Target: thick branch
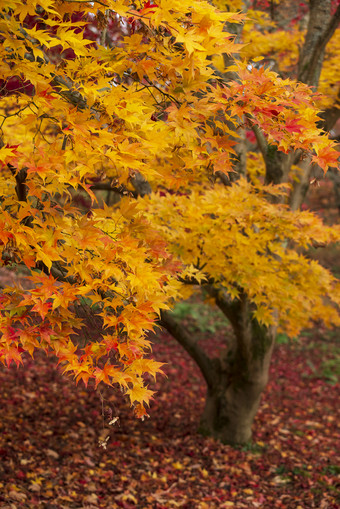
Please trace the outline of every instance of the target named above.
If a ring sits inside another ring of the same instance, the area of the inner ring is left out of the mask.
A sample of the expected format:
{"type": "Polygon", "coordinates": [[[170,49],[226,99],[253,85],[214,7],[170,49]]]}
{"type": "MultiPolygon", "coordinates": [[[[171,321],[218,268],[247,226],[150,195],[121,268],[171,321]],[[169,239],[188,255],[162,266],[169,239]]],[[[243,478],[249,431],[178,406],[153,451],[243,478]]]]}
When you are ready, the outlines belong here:
{"type": "Polygon", "coordinates": [[[54,75],[51,84],[55,91],[74,106],[81,110],[86,109],[87,105],[86,101],[80,93],[80,92],[74,89],[74,84],[69,80],[60,76],[54,75]]]}
{"type": "Polygon", "coordinates": [[[91,184],[90,183],[91,190],[95,190],[110,191],[114,192],[122,196],[131,196],[137,199],[138,193],[134,191],[127,189],[124,185],[120,185],[118,186],[112,185],[112,182],[108,181],[110,182],[99,182],[91,184]]]}
{"type": "Polygon", "coordinates": [[[16,186],[15,188],[18,200],[19,201],[27,201],[27,187],[25,183],[26,182],[27,174],[27,168],[22,168],[21,170],[17,171],[15,167],[14,168],[11,164],[7,164],[12,173],[15,177],[16,181],[16,186]]]}
{"type": "Polygon", "coordinates": [[[72,3],[76,3],[88,5],[93,3],[95,4],[97,3],[103,6],[104,7],[108,8],[109,6],[103,2],[102,2],[99,0],[90,0],[92,1],[86,0],[64,0],[64,1],[72,3]]]}
{"type": "Polygon", "coordinates": [[[279,184],[288,180],[288,175],[292,165],[297,163],[300,159],[301,155],[301,150],[297,150],[286,154],[277,150],[276,146],[269,145],[262,131],[257,125],[252,123],[251,117],[247,115],[247,118],[255,135],[259,148],[264,160],[266,171],[265,180],[266,184],[279,184]]]}
{"type": "Polygon", "coordinates": [[[266,159],[268,147],[268,144],[264,135],[258,126],[254,124],[251,125],[251,126],[254,133],[260,150],[264,158],[265,161],[266,159]]]}
{"type": "Polygon", "coordinates": [[[72,276],[66,276],[64,271],[61,265],[57,262],[53,262],[50,271],[51,275],[56,279],[62,282],[67,282],[71,284],[71,285],[75,284],[75,278],[72,276]]]}
{"type": "Polygon", "coordinates": [[[333,180],[333,186],[335,197],[335,202],[338,209],[340,215],[340,172],[337,170],[330,170],[327,172],[327,176],[332,182],[333,180]]]}
{"type": "Polygon", "coordinates": [[[278,184],[286,180],[290,167],[287,163],[289,159],[289,155],[279,152],[275,146],[269,145],[262,131],[257,125],[252,123],[250,116],[247,116],[249,122],[254,133],[265,164],[266,171],[265,180],[266,184],[271,184],[269,183],[278,184]]]}
{"type": "MultiPolygon", "coordinates": [[[[230,354],[229,359],[233,359],[232,364],[229,366],[232,373],[235,366],[242,366],[243,374],[254,373],[255,367],[260,375],[263,371],[262,361],[264,363],[269,351],[269,358],[273,347],[276,334],[276,326],[267,327],[259,324],[253,315],[253,307],[246,294],[241,291],[239,299],[231,300],[223,289],[213,286],[208,286],[207,289],[209,294],[214,298],[216,303],[219,308],[230,321],[236,338],[236,342],[230,345],[230,354]]],[[[238,377],[240,373],[234,372],[234,376],[238,377]]]]}
{"type": "Polygon", "coordinates": [[[132,179],[131,177],[131,183],[135,189],[137,194],[138,195],[143,197],[144,196],[148,194],[151,194],[152,189],[149,183],[140,173],[136,173],[132,179]]]}
{"type": "Polygon", "coordinates": [[[210,296],[214,298],[217,306],[228,319],[231,323],[234,329],[238,326],[239,302],[238,300],[233,301],[229,300],[223,293],[223,291],[215,286],[211,285],[207,285],[205,288],[210,296]]]}
{"type": "Polygon", "coordinates": [[[199,346],[190,334],[174,319],[172,314],[166,311],[161,311],[161,318],[160,323],[181,345],[189,354],[200,368],[208,387],[213,387],[215,380],[215,374],[212,361],[199,346]]]}
{"type": "Polygon", "coordinates": [[[229,176],[222,172],[222,171],[219,170],[215,172],[216,177],[218,177],[222,183],[226,186],[230,186],[232,182],[232,181],[229,176]]]}
{"type": "Polygon", "coordinates": [[[300,165],[301,174],[299,176],[299,180],[294,182],[292,191],[290,197],[290,208],[294,211],[298,209],[303,201],[308,191],[309,187],[310,178],[313,167],[311,163],[311,156],[309,156],[307,160],[303,161],[300,165]]]}

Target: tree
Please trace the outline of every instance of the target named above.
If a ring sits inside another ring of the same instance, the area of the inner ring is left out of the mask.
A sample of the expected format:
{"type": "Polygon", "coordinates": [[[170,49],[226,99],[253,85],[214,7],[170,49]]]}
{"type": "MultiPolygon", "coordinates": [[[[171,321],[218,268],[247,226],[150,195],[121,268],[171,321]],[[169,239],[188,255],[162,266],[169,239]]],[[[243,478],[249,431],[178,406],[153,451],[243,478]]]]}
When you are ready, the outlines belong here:
{"type": "MultiPolygon", "coordinates": [[[[239,134],[245,123],[270,145],[268,150],[307,154],[325,170],[337,162],[335,146],[317,126],[318,100],[308,86],[279,78],[273,71],[239,62],[229,67],[230,79],[217,69],[219,55],[226,55],[232,65],[232,54],[241,49],[225,26],[243,20],[240,14],[219,11],[207,1],[130,2],[126,0],[85,2],[62,0],[4,0],[1,13],[1,165],[1,264],[21,269],[27,281],[24,287],[5,287],[1,294],[1,321],[0,358],[4,363],[21,362],[23,350],[32,355],[37,348],[54,353],[65,370],[86,384],[118,384],[130,400],[138,417],[144,417],[152,392],[147,388],[145,375],[157,375],[162,365],[147,356],[151,346],[147,336],[162,312],[162,322],[171,330],[171,316],[167,312],[168,306],[183,295],[185,284],[202,282],[220,307],[227,306],[231,322],[242,323],[242,342],[247,331],[259,340],[258,360],[266,358],[276,327],[286,322],[294,333],[301,313],[289,304],[289,298],[304,295],[306,315],[337,323],[335,281],[329,273],[294,250],[294,246],[306,246],[309,241],[326,242],[336,239],[337,231],[325,228],[312,215],[288,212],[282,204],[269,202],[269,195],[282,202],[282,190],[269,186],[254,186],[242,180],[233,187],[224,187],[239,158],[239,134]],[[264,259],[288,286],[286,293],[262,274],[263,287],[247,277],[264,259]],[[240,270],[233,275],[234,266],[221,251],[236,245],[253,250],[254,260],[240,257],[240,270]],[[215,261],[210,261],[214,230],[224,228],[227,243],[220,245],[215,261]],[[102,340],[84,338],[84,315],[91,318],[102,340]],[[103,192],[121,198],[110,207],[103,199],[103,192]],[[176,209],[189,223],[184,229],[172,212],[176,209]],[[283,315],[277,312],[279,293],[287,306],[283,315]],[[234,216],[228,202],[239,211],[239,218],[234,216]],[[150,198],[138,198],[151,192],[156,191],[150,198]],[[313,314],[311,306],[321,306],[313,314]],[[226,208],[217,207],[218,199],[226,208]]],[[[196,345],[187,344],[197,357],[201,355],[196,345]]],[[[208,431],[216,434],[206,418],[208,431]]],[[[233,441],[244,441],[244,434],[233,441]]]]}
{"type": "MultiPolygon", "coordinates": [[[[180,196],[152,197],[145,205],[152,221],[156,221],[173,252],[190,270],[180,278],[183,284],[183,297],[188,295],[187,285],[200,285],[207,297],[215,303],[230,321],[234,331],[234,342],[226,341],[226,348],[218,357],[211,359],[170,312],[162,312],[161,323],[189,353],[200,368],[207,385],[206,405],[200,424],[201,431],[228,443],[246,443],[251,437],[251,428],[268,376],[270,361],[277,332],[283,331],[293,338],[304,327],[323,321],[328,325],[339,324],[339,283],[326,271],[303,254],[308,246],[319,246],[339,239],[339,228],[325,228],[319,219],[308,213],[297,212],[304,198],[317,163],[326,170],[318,158],[329,150],[327,137],[318,138],[319,148],[313,156],[306,147],[316,134],[315,125],[325,130],[330,129],[339,117],[338,100],[338,77],[330,69],[337,43],[328,50],[328,60],[324,60],[325,49],[338,24],[340,9],[329,2],[311,2],[308,27],[304,35],[302,22],[307,13],[307,4],[300,4],[298,13],[295,2],[262,2],[258,10],[248,11],[251,20],[245,23],[243,41],[251,43],[240,51],[247,60],[237,66],[237,80],[229,73],[235,69],[223,69],[224,61],[214,60],[225,83],[224,95],[233,101],[233,106],[226,110],[240,119],[234,166],[239,182],[224,188],[220,183],[229,184],[223,175],[216,174],[220,181],[200,183],[180,196]],[[329,95],[313,99],[303,82],[316,88],[321,73],[321,90],[329,95]],[[300,56],[286,52],[293,40],[304,41],[300,56]],[[271,186],[287,183],[286,193],[279,194],[282,187],[271,186]],[[282,77],[272,74],[269,67],[275,67],[282,77]],[[317,108],[324,108],[321,122],[317,108]],[[253,135],[255,143],[246,142],[253,135]],[[286,80],[288,73],[295,81],[286,80]],[[290,26],[290,33],[282,27],[290,26]],[[257,58],[260,50],[264,56],[257,58]]],[[[233,2],[218,2],[219,6],[230,6],[233,2]]],[[[218,124],[219,132],[227,132],[230,127],[224,128],[218,124]]],[[[240,1],[233,7],[242,8],[240,1]]],[[[336,156],[331,165],[337,166],[336,156]]]]}

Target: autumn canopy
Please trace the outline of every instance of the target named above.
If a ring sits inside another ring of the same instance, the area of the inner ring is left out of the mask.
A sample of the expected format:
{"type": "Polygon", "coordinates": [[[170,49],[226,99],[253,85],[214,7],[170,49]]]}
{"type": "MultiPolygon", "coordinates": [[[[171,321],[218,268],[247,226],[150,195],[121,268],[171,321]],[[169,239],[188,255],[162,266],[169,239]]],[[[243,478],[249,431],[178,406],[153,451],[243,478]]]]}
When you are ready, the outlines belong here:
{"type": "Polygon", "coordinates": [[[22,363],[22,353],[41,349],[55,354],[64,371],[87,384],[118,384],[131,401],[137,415],[141,418],[152,395],[145,382],[144,374],[154,375],[161,370],[161,364],[149,358],[150,344],[146,334],[153,329],[159,317],[176,300],[186,297],[199,283],[206,284],[212,298],[222,291],[235,301],[245,298],[251,303],[253,316],[261,326],[281,328],[294,336],[314,318],[338,324],[339,285],[330,273],[301,254],[305,247],[339,240],[339,230],[322,226],[321,221],[308,212],[293,212],[285,206],[287,186],[273,186],[279,182],[266,182],[250,167],[259,155],[250,156],[249,175],[230,186],[238,162],[237,145],[244,129],[252,130],[273,152],[294,155],[296,164],[307,159],[325,171],[337,165],[338,153],[325,132],[317,128],[321,98],[306,84],[281,78],[266,66],[258,65],[250,50],[237,43],[230,27],[243,24],[244,15],[221,11],[206,1],[170,0],[132,3],[128,0],[83,2],[56,0],[2,0],[0,23],[1,52],[0,109],[0,233],[1,264],[25,274],[25,286],[2,288],[0,299],[1,319],[0,358],[5,364],[22,363]],[[100,331],[101,342],[88,338],[82,321],[91,317],[100,331]],[[221,72],[221,54],[230,65],[221,72]],[[114,200],[105,199],[107,192],[114,200]]]}

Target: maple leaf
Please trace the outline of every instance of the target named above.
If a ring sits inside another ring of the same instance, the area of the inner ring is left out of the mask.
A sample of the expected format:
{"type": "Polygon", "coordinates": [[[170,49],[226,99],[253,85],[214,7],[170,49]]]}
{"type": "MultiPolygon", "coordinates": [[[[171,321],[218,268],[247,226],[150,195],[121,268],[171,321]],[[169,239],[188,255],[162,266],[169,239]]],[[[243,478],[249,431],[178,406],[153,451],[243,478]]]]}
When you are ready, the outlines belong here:
{"type": "Polygon", "coordinates": [[[148,404],[154,393],[154,391],[150,390],[143,386],[138,384],[135,384],[132,388],[128,388],[126,392],[130,399],[132,405],[135,401],[136,402],[140,404],[148,404]]]}
{"type": "Polygon", "coordinates": [[[147,412],[144,406],[140,404],[137,404],[134,408],[135,415],[142,420],[146,419],[145,418],[145,417],[149,417],[149,413],[148,415],[147,412]]]}
{"type": "Polygon", "coordinates": [[[50,302],[44,302],[43,300],[39,299],[34,301],[36,302],[35,303],[32,309],[32,311],[36,311],[41,317],[44,320],[46,316],[49,312],[52,307],[52,303],[50,302]]]}
{"type": "Polygon", "coordinates": [[[154,359],[148,359],[142,358],[144,359],[138,359],[133,361],[127,368],[126,373],[129,373],[129,371],[137,375],[141,375],[144,373],[148,373],[155,378],[157,373],[164,374],[160,368],[165,364],[152,360],[154,359]]]}
{"type": "Polygon", "coordinates": [[[18,368],[19,364],[23,364],[21,353],[25,350],[14,343],[9,344],[11,345],[5,345],[7,346],[3,347],[2,348],[0,344],[0,359],[4,364],[5,362],[9,368],[12,362],[13,361],[14,361],[18,368]]]}

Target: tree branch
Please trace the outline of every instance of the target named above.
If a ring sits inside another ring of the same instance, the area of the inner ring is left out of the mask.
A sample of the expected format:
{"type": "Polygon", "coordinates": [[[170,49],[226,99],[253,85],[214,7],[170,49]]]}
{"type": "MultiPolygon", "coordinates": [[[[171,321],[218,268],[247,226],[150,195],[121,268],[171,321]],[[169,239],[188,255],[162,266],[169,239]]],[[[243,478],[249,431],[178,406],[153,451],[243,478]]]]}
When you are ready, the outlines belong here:
{"type": "Polygon", "coordinates": [[[278,184],[285,180],[288,174],[289,168],[287,164],[290,159],[289,155],[277,151],[276,147],[269,145],[262,131],[257,125],[252,123],[251,117],[247,114],[247,118],[255,135],[260,151],[262,154],[266,170],[265,180],[266,184],[278,184]]]}
{"type": "Polygon", "coordinates": [[[228,187],[229,186],[232,184],[232,180],[229,178],[230,177],[221,171],[219,170],[215,172],[216,177],[218,177],[223,184],[228,187]]]}
{"type": "Polygon", "coordinates": [[[210,296],[214,298],[217,306],[228,319],[232,325],[234,329],[238,326],[239,303],[238,299],[233,301],[228,299],[226,295],[223,294],[223,290],[213,285],[207,285],[205,288],[210,296]]]}
{"type": "Polygon", "coordinates": [[[53,75],[53,78],[51,84],[55,91],[57,93],[69,102],[80,110],[83,110],[87,108],[87,104],[86,101],[78,91],[73,88],[74,84],[69,80],[57,75],[53,75]]]}
{"type": "MultiPolygon", "coordinates": [[[[265,363],[268,352],[270,354],[274,345],[276,334],[276,326],[271,326],[267,327],[259,323],[253,315],[254,306],[249,300],[246,294],[241,291],[238,299],[231,300],[223,289],[213,286],[207,287],[208,292],[215,300],[216,304],[229,320],[231,322],[236,340],[234,344],[231,344],[229,350],[230,354],[229,358],[234,360],[229,367],[234,376],[238,377],[239,373],[234,371],[235,367],[242,366],[243,372],[254,372],[254,366],[256,367],[258,359],[265,363]]],[[[259,374],[263,372],[262,365],[260,365],[259,374]]]]}
{"type": "Polygon", "coordinates": [[[161,311],[161,316],[160,325],[166,329],[181,345],[189,354],[198,365],[203,375],[208,387],[212,387],[214,385],[216,376],[214,370],[212,361],[200,347],[190,334],[186,331],[184,327],[175,320],[170,312],[166,311],[161,311]]]}
{"type": "Polygon", "coordinates": [[[251,127],[254,133],[260,150],[262,154],[265,161],[266,161],[267,154],[268,148],[268,144],[264,135],[258,126],[254,124],[251,124],[251,127]]]}
{"type": "Polygon", "coordinates": [[[27,187],[25,183],[26,182],[27,174],[27,168],[22,168],[22,169],[18,171],[15,167],[10,164],[6,165],[8,166],[12,174],[15,178],[16,180],[16,184],[15,188],[18,200],[19,201],[27,201],[27,187]]]}
{"type": "Polygon", "coordinates": [[[110,6],[99,0],[63,0],[66,2],[73,3],[86,4],[97,3],[101,5],[106,8],[107,8],[110,6]]]}
{"type": "Polygon", "coordinates": [[[138,192],[128,189],[123,185],[116,186],[111,184],[113,183],[109,181],[107,182],[99,182],[91,184],[90,183],[91,190],[96,190],[111,191],[116,193],[122,196],[131,196],[135,198],[138,196],[138,192]]]}
{"type": "Polygon", "coordinates": [[[131,183],[135,189],[138,196],[142,196],[142,197],[148,194],[151,194],[152,190],[150,185],[148,181],[138,172],[136,172],[134,176],[131,179],[131,183]]]}
{"type": "Polygon", "coordinates": [[[298,181],[294,181],[293,186],[290,196],[290,208],[294,211],[298,209],[303,201],[308,191],[309,187],[310,178],[313,167],[311,163],[311,155],[306,160],[301,163],[300,166],[301,173],[298,181]]]}

